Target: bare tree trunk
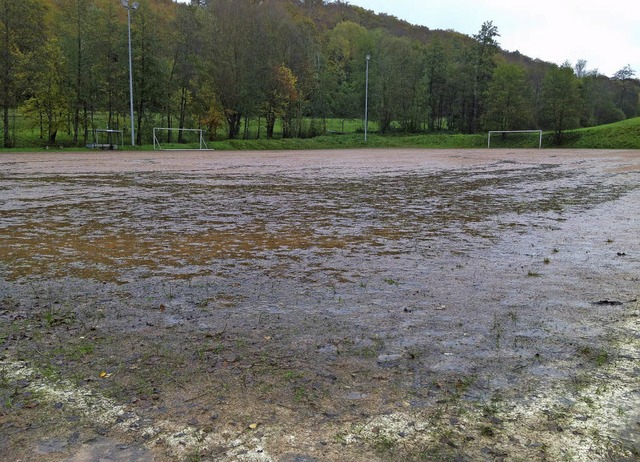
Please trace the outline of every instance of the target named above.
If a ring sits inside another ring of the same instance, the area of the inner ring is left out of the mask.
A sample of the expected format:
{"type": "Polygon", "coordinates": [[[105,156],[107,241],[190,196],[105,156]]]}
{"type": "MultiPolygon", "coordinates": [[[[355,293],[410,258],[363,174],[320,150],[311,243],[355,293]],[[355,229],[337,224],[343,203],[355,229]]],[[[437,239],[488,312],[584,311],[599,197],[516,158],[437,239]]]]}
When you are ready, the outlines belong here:
{"type": "Polygon", "coordinates": [[[229,113],[227,116],[227,120],[229,127],[229,139],[237,139],[240,131],[240,123],[242,119],[242,115],[237,113],[229,113]]]}

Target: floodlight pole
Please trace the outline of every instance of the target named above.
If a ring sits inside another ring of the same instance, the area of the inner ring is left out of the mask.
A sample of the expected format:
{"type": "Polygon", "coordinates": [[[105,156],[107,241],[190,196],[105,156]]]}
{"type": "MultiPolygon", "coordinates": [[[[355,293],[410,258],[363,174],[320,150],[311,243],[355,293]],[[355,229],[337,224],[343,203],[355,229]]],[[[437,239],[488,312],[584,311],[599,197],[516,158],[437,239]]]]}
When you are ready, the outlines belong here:
{"type": "Polygon", "coordinates": [[[122,6],[127,9],[128,29],[128,41],[129,63],[129,79],[130,101],[130,110],[131,132],[131,146],[135,146],[134,112],[133,99],[132,55],[131,36],[131,23],[130,19],[131,15],[130,13],[132,9],[135,10],[138,8],[139,4],[138,2],[134,2],[130,5],[128,0],[122,0],[122,6]]]}
{"type": "Polygon", "coordinates": [[[365,95],[365,112],[364,135],[364,141],[367,142],[368,120],[368,90],[369,62],[371,57],[368,53],[366,56],[366,72],[365,95]]]}

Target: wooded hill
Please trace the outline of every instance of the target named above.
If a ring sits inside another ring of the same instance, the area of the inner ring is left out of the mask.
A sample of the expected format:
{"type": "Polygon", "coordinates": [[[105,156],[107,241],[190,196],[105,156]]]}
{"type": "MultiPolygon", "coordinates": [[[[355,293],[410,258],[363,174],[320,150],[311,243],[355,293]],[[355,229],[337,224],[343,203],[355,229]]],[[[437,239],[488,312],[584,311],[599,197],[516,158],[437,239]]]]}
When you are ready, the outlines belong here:
{"type": "MultiPolygon", "coordinates": [[[[432,132],[473,133],[490,129],[538,129],[555,130],[559,142],[564,130],[613,122],[639,115],[640,82],[631,68],[625,66],[611,78],[587,69],[586,61],[558,66],[499,49],[499,26],[487,20],[472,38],[453,31],[432,30],[339,1],[305,0],[203,0],[185,4],[162,0],[140,0],[139,8],[131,11],[134,104],[137,144],[149,144],[153,127],[207,128],[211,137],[223,129],[229,138],[266,137],[310,137],[326,132],[326,119],[362,119],[364,113],[366,66],[369,54],[369,119],[375,121],[379,132],[432,132]]],[[[0,105],[2,113],[2,146],[19,146],[15,119],[19,117],[41,130],[43,143],[54,143],[59,133],[70,133],[74,144],[85,145],[94,127],[127,129],[129,125],[129,86],[127,10],[116,0],[0,0],[0,105]]]]}

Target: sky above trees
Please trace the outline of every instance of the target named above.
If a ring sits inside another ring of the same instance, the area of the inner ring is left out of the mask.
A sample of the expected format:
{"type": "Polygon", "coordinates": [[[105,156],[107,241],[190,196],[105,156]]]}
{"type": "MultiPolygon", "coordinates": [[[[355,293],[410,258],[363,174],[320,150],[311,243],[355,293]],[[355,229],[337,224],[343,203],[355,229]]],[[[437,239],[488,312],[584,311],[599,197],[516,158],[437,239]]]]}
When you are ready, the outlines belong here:
{"type": "Polygon", "coordinates": [[[469,35],[473,35],[484,21],[491,20],[499,29],[501,35],[498,40],[502,48],[511,51],[519,51],[524,55],[560,64],[567,60],[574,64],[580,59],[586,59],[588,69],[596,69],[601,73],[610,77],[628,64],[640,74],[640,28],[638,24],[640,16],[640,0],[619,0],[615,2],[604,2],[600,0],[538,0],[534,2],[525,2],[509,0],[449,0],[445,2],[427,2],[420,0],[348,0],[348,3],[381,13],[389,14],[414,24],[423,25],[432,29],[450,29],[469,35]]]}

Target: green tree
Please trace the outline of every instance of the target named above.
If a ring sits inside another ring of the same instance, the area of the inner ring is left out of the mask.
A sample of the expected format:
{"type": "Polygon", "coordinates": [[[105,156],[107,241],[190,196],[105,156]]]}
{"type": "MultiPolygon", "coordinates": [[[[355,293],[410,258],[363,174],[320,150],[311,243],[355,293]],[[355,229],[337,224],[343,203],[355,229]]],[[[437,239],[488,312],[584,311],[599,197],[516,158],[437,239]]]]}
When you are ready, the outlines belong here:
{"type": "Polygon", "coordinates": [[[426,54],[425,71],[423,78],[423,84],[425,104],[425,108],[429,130],[443,130],[446,125],[448,103],[449,75],[449,58],[441,40],[437,39],[428,47],[426,54]]]}
{"type": "Polygon", "coordinates": [[[615,82],[603,75],[592,74],[585,77],[580,80],[580,91],[583,102],[584,114],[580,124],[583,126],[589,126],[605,124],[621,121],[626,118],[625,113],[616,106],[618,89],[615,82]]]}
{"type": "Polygon", "coordinates": [[[332,95],[331,88],[332,90],[331,80],[329,77],[329,68],[327,64],[326,56],[320,51],[318,51],[315,60],[315,68],[314,85],[310,90],[308,96],[308,111],[312,118],[308,133],[311,137],[326,133],[327,129],[327,118],[331,117],[332,104],[330,99],[332,95]],[[317,119],[320,119],[320,125],[318,125],[317,119]]]}
{"type": "Polygon", "coordinates": [[[565,62],[561,67],[554,66],[546,73],[543,81],[542,98],[542,114],[541,119],[544,127],[554,129],[556,142],[560,144],[562,140],[562,135],[564,130],[575,128],[579,126],[580,104],[578,81],[570,64],[565,62]]]}
{"type": "Polygon", "coordinates": [[[581,101],[581,109],[580,126],[591,126],[615,122],[625,119],[625,113],[616,107],[617,97],[617,89],[614,81],[598,73],[597,70],[587,70],[587,60],[580,59],[574,67],[575,73],[579,82],[579,89],[581,101]]]}
{"type": "Polygon", "coordinates": [[[96,0],[96,8],[92,16],[92,39],[88,44],[87,54],[92,56],[90,88],[88,101],[89,117],[89,126],[94,126],[93,118],[97,111],[106,111],[106,124],[108,128],[120,129],[120,117],[128,114],[129,92],[129,78],[126,24],[126,13],[119,4],[108,0],[96,0]]]}
{"type": "Polygon", "coordinates": [[[162,89],[166,86],[168,79],[165,53],[168,48],[166,37],[162,32],[168,29],[171,19],[163,5],[142,0],[140,7],[131,15],[132,31],[133,64],[134,101],[136,114],[136,141],[138,145],[143,144],[143,139],[150,140],[150,136],[154,115],[162,111],[167,96],[162,89]]]}
{"type": "Polygon", "coordinates": [[[243,115],[256,107],[256,98],[260,93],[259,84],[264,82],[265,69],[260,70],[266,63],[255,51],[261,48],[258,41],[261,29],[256,22],[256,5],[250,0],[210,0],[207,4],[206,32],[207,42],[205,46],[209,53],[206,57],[207,63],[207,71],[212,75],[218,99],[223,106],[228,128],[228,137],[234,139],[239,137],[243,115]]]}
{"type": "Polygon", "coordinates": [[[470,132],[473,113],[474,93],[476,86],[474,50],[475,42],[470,44],[467,40],[459,38],[452,43],[452,50],[447,55],[447,72],[443,105],[446,122],[446,130],[453,132],[470,132]]]}
{"type": "Polygon", "coordinates": [[[275,123],[278,117],[283,119],[283,137],[287,137],[290,132],[291,119],[287,115],[291,106],[298,99],[297,80],[293,73],[288,67],[282,65],[273,67],[267,87],[267,92],[266,99],[264,103],[264,113],[267,125],[267,138],[273,137],[275,123]]]}
{"type": "Polygon", "coordinates": [[[35,120],[44,119],[47,124],[47,143],[55,143],[59,130],[66,122],[69,114],[70,102],[72,98],[64,81],[66,62],[57,40],[49,40],[44,46],[35,51],[29,63],[28,74],[33,80],[30,90],[32,96],[25,103],[25,112],[35,120]]]}
{"type": "Polygon", "coordinates": [[[639,105],[640,81],[633,78],[635,75],[635,70],[632,69],[630,65],[626,65],[614,74],[613,79],[617,84],[618,90],[617,106],[625,115],[628,118],[634,117],[638,115],[639,105]]]}
{"type": "Polygon", "coordinates": [[[370,33],[362,26],[350,21],[342,21],[326,33],[324,52],[326,59],[325,71],[321,76],[327,88],[326,98],[329,100],[330,114],[342,120],[343,124],[345,120],[363,117],[366,56],[374,48],[370,33]]]}
{"type": "MultiPolygon", "coordinates": [[[[166,85],[165,109],[164,109],[166,120],[165,125],[170,128],[174,126],[174,116],[178,116],[178,128],[185,128],[190,112],[197,112],[194,108],[190,108],[198,98],[197,94],[199,90],[197,82],[203,68],[203,52],[204,40],[202,35],[203,7],[197,4],[178,4],[176,12],[168,31],[165,31],[167,42],[166,66],[168,70],[168,81],[166,85]]],[[[193,120],[189,121],[192,129],[202,116],[201,114],[194,114],[193,120]]],[[[180,132],[178,142],[182,142],[183,132],[180,132]]],[[[173,133],[169,130],[169,142],[173,133]]]]}
{"type": "Polygon", "coordinates": [[[401,70],[397,82],[399,102],[399,111],[396,117],[403,131],[409,133],[414,133],[421,131],[426,122],[426,103],[423,97],[423,86],[422,77],[424,73],[425,61],[425,49],[417,42],[404,38],[400,38],[399,60],[398,65],[401,70]]]}
{"type": "Polygon", "coordinates": [[[22,1],[8,0],[0,0],[0,109],[2,113],[3,137],[3,147],[12,147],[14,143],[10,133],[9,113],[11,109],[16,108],[23,94],[29,94],[29,83],[33,81],[25,70],[34,52],[44,45],[46,38],[46,23],[45,19],[46,11],[45,3],[40,0],[26,0],[22,1]]]}
{"type": "Polygon", "coordinates": [[[484,119],[485,128],[492,130],[514,130],[531,128],[533,123],[532,102],[532,92],[524,70],[520,65],[501,62],[494,71],[493,78],[489,83],[486,95],[486,112],[484,119]]]}
{"type": "Polygon", "coordinates": [[[305,136],[308,132],[303,124],[304,115],[308,115],[309,99],[316,86],[316,71],[317,67],[316,60],[320,51],[319,36],[315,24],[302,14],[300,10],[286,7],[286,3],[278,0],[274,3],[285,3],[280,9],[282,14],[273,16],[277,9],[272,7],[267,9],[272,16],[268,28],[278,30],[282,46],[279,53],[275,57],[276,61],[270,63],[284,63],[292,72],[295,76],[297,97],[290,102],[286,116],[291,121],[283,123],[284,136],[298,137],[305,136]]]}
{"type": "Polygon", "coordinates": [[[87,143],[88,131],[89,103],[92,91],[93,69],[92,54],[87,51],[91,48],[92,34],[92,14],[95,10],[92,0],[61,0],[58,4],[58,9],[54,19],[57,26],[55,30],[68,67],[63,70],[68,91],[72,96],[70,100],[70,109],[72,120],[73,144],[79,143],[80,130],[83,129],[83,144],[87,143]]]}
{"type": "Polygon", "coordinates": [[[376,49],[372,56],[371,65],[370,91],[372,106],[372,115],[378,121],[380,133],[385,133],[392,128],[392,122],[398,121],[402,129],[406,131],[416,131],[420,124],[421,113],[418,106],[419,100],[419,86],[423,75],[424,55],[421,49],[409,39],[394,37],[385,32],[378,31],[376,49]]]}
{"type": "Polygon", "coordinates": [[[469,119],[467,126],[469,132],[474,133],[477,131],[479,121],[483,107],[482,97],[486,91],[496,65],[495,60],[499,47],[496,37],[500,36],[497,26],[493,25],[493,21],[487,21],[481,26],[481,30],[473,37],[476,43],[472,50],[471,58],[472,72],[472,92],[471,109],[468,113],[469,119]]]}

